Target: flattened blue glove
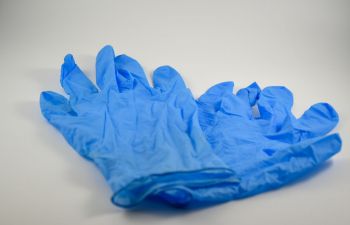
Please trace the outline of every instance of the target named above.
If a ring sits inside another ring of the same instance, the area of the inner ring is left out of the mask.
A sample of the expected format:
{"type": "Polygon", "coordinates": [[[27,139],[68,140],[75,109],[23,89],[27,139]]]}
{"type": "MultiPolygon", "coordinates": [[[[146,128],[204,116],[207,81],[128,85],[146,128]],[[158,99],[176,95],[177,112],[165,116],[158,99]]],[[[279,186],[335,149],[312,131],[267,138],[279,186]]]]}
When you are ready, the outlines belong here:
{"type": "MultiPolygon", "coordinates": [[[[233,82],[226,82],[214,86],[205,93],[198,101],[200,124],[215,152],[226,164],[236,172],[240,180],[239,184],[208,188],[198,188],[191,192],[200,199],[208,199],[208,201],[226,201],[249,196],[280,187],[301,177],[338,152],[341,147],[341,141],[338,134],[322,137],[335,127],[338,122],[338,116],[335,110],[328,104],[320,103],[313,106],[298,120],[292,115],[291,110],[293,99],[292,93],[284,87],[268,87],[261,92],[259,86],[255,83],[233,95],[233,82]],[[253,108],[256,104],[261,115],[253,117],[253,108]]],[[[115,66],[136,79],[145,80],[146,76],[137,61],[125,55],[116,57],[115,66]]],[[[157,76],[167,77],[178,72],[167,65],[165,69],[156,71],[157,76]]],[[[166,192],[160,192],[159,196],[167,196],[166,192]]]]}
{"type": "MultiPolygon", "coordinates": [[[[154,197],[170,203],[174,205],[182,207],[188,205],[186,204],[188,197],[183,193],[182,189],[186,189],[186,193],[190,193],[193,205],[212,204],[219,203],[231,200],[231,189],[238,184],[236,175],[230,178],[232,181],[224,183],[219,183],[216,185],[193,186],[189,189],[183,186],[182,187],[178,186],[176,189],[160,191],[154,197]]],[[[133,90],[141,95],[148,93],[151,88],[147,81],[146,75],[140,64],[134,59],[126,55],[120,55],[114,58],[116,78],[118,77],[126,83],[134,83],[133,90]]],[[[183,86],[183,82],[178,72],[170,66],[162,66],[155,70],[153,74],[154,85],[155,85],[161,93],[171,89],[175,92],[182,89],[172,88],[167,80],[181,81],[178,85],[183,86]]],[[[123,88],[120,92],[124,92],[123,88]]],[[[128,88],[124,89],[128,91],[128,88]]]]}
{"type": "Polygon", "coordinates": [[[261,91],[255,82],[248,87],[240,90],[235,96],[233,92],[233,82],[225,82],[214,86],[198,99],[199,115],[200,124],[208,140],[219,157],[236,172],[240,180],[239,186],[231,187],[231,198],[236,199],[246,197],[280,187],[302,176],[341,150],[341,140],[338,134],[324,136],[334,128],[338,122],[338,114],[328,103],[319,103],[312,106],[297,120],[292,114],[291,110],[293,103],[293,95],[286,87],[268,87],[261,91]],[[252,107],[256,105],[259,115],[254,115],[252,107]]]}
{"type": "Polygon", "coordinates": [[[76,65],[72,55],[67,55],[62,66],[61,75],[61,85],[70,97],[69,101],[60,94],[48,91],[41,94],[40,99],[40,105],[42,113],[49,123],[59,130],[72,147],[82,156],[91,161],[99,168],[113,191],[112,202],[118,206],[127,207],[133,206],[148,198],[155,196],[160,196],[170,203],[184,205],[196,201],[201,201],[197,195],[192,195],[192,190],[230,184],[232,185],[237,182],[235,175],[213,152],[200,127],[197,116],[197,106],[190,92],[186,87],[181,77],[177,74],[163,73],[168,69],[164,67],[155,70],[153,78],[155,88],[150,87],[145,77],[134,78],[127,70],[118,68],[114,63],[122,62],[123,56],[115,58],[113,50],[110,46],[105,46],[98,55],[96,62],[96,79],[99,91],[76,65]]]}

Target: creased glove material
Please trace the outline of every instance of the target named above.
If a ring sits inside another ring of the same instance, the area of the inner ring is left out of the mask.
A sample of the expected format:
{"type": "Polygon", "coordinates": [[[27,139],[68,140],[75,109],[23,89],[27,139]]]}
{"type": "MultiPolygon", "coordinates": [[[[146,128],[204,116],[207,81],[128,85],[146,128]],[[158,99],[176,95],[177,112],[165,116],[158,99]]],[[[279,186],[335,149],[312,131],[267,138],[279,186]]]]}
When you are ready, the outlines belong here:
{"type": "Polygon", "coordinates": [[[319,103],[310,107],[300,118],[296,119],[291,112],[293,101],[293,95],[287,88],[280,86],[273,86],[260,90],[259,86],[255,83],[238,91],[236,96],[233,92],[233,82],[225,82],[214,86],[198,99],[199,117],[201,126],[216,155],[217,155],[236,172],[240,182],[239,186],[232,187],[232,199],[236,199],[246,197],[277,188],[296,180],[309,172],[340,151],[342,142],[338,134],[327,135],[337,124],[339,120],[337,112],[328,103],[319,103]]]}
{"type": "Polygon", "coordinates": [[[58,129],[69,143],[80,155],[94,163],[99,168],[113,191],[112,202],[120,207],[132,207],[147,199],[164,201],[175,206],[185,206],[190,204],[215,203],[246,197],[280,187],[298,179],[319,166],[341,150],[341,140],[338,134],[326,135],[337,125],[339,118],[335,110],[328,103],[319,103],[312,106],[299,119],[295,118],[291,112],[293,101],[293,94],[285,87],[268,87],[263,90],[255,83],[233,94],[233,82],[226,82],[215,85],[195,101],[177,71],[169,66],[161,66],[153,72],[153,87],[149,86],[145,73],[137,61],[125,55],[115,56],[113,50],[109,45],[99,52],[96,61],[96,81],[98,88],[88,79],[75,63],[71,55],[66,55],[61,74],[61,84],[70,99],[50,91],[41,93],[40,104],[42,113],[49,122],[58,129]]]}
{"type": "MultiPolygon", "coordinates": [[[[202,131],[198,121],[196,103],[179,74],[166,72],[168,67],[161,67],[155,70],[153,77],[154,88],[150,87],[145,77],[134,77],[125,67],[119,68],[121,64],[132,67],[143,73],[142,68],[137,65],[125,65],[125,55],[115,57],[113,50],[110,46],[106,46],[99,53],[96,60],[96,81],[98,88],[88,79],[75,63],[72,55],[66,55],[61,71],[61,85],[69,97],[69,101],[66,97],[54,92],[48,91],[41,93],[40,104],[42,115],[61,133],[76,152],[96,165],[102,173],[113,191],[112,202],[121,207],[130,207],[138,204],[144,200],[153,196],[157,196],[171,204],[183,206],[195,202],[201,202],[209,200],[194,193],[196,189],[220,189],[221,185],[237,185],[237,179],[233,171],[225,165],[221,159],[214,154],[202,131]]],[[[215,197],[211,196],[210,201],[215,203],[215,197]]],[[[222,202],[222,197],[217,199],[222,202]]]]}
{"type": "MultiPolygon", "coordinates": [[[[226,201],[250,196],[283,186],[304,176],[340,151],[342,143],[339,134],[326,135],[337,125],[339,118],[337,112],[328,103],[319,103],[312,106],[298,119],[294,117],[291,111],[293,104],[293,94],[284,86],[270,86],[261,91],[259,85],[254,83],[238,91],[237,94],[233,94],[233,82],[225,82],[213,86],[196,101],[199,109],[199,123],[215,154],[237,173],[239,184],[211,188],[209,192],[207,188],[197,188],[193,194],[204,198],[223,197],[226,201]]],[[[141,80],[146,79],[145,75],[137,66],[137,61],[124,55],[122,61],[116,61],[117,67],[127,71],[131,76],[141,80]]],[[[167,70],[158,71],[165,77],[177,72],[169,66],[167,70]]]]}

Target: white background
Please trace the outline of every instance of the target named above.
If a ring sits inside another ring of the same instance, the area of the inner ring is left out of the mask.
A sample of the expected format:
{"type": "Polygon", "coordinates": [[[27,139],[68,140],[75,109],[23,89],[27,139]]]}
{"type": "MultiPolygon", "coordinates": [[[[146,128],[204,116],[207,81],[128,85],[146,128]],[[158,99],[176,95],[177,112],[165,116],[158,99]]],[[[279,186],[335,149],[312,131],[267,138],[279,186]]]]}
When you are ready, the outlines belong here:
{"type": "Polygon", "coordinates": [[[1,1],[0,6],[0,77],[1,91],[0,158],[0,225],[21,224],[31,225],[44,224],[235,224],[239,225],[250,224],[350,224],[350,159],[349,155],[350,111],[349,103],[350,91],[350,2],[334,0],[252,1],[193,1],[188,0],[164,1],[29,1],[1,1]],[[250,198],[196,211],[161,209],[139,210],[130,212],[113,206],[109,199],[111,192],[100,174],[94,166],[77,155],[57,132],[41,117],[38,101],[40,92],[44,90],[62,91],[59,85],[60,66],[66,53],[74,53],[79,64],[92,80],[94,80],[94,58],[99,49],[106,44],[114,45],[117,54],[125,53],[139,60],[149,74],[159,65],[170,64],[179,70],[196,97],[217,82],[234,80],[238,88],[256,81],[263,87],[270,85],[284,85],[291,89],[295,96],[294,112],[298,116],[312,104],[321,101],[330,102],[340,114],[341,120],[335,131],[340,133],[343,139],[343,150],[318,173],[302,181],[281,189],[250,198]]]}

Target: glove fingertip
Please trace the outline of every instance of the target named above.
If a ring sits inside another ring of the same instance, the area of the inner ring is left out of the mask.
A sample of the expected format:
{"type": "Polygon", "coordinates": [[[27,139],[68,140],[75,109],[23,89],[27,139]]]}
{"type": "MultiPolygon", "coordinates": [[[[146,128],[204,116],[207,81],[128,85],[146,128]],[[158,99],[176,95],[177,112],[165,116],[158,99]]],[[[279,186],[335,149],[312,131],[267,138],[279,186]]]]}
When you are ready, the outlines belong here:
{"type": "Polygon", "coordinates": [[[153,78],[154,88],[158,88],[162,91],[168,91],[174,88],[178,89],[186,89],[186,86],[180,74],[173,67],[166,65],[157,68],[153,73],[153,78]]]}
{"type": "Polygon", "coordinates": [[[338,122],[339,120],[339,116],[336,110],[328,103],[318,103],[310,107],[319,113],[319,115],[326,119],[338,122]]]}
{"type": "Polygon", "coordinates": [[[116,76],[118,84],[119,86],[119,82],[124,80],[124,78],[119,76],[122,75],[122,76],[128,73],[128,78],[134,80],[135,78],[137,82],[146,87],[150,87],[144,71],[140,63],[136,60],[129,56],[125,54],[121,54],[121,55],[116,56],[114,60],[115,66],[117,70],[116,76]],[[124,71],[122,72],[119,71],[124,71]]]}
{"type": "Polygon", "coordinates": [[[324,135],[331,131],[339,122],[339,116],[335,109],[331,105],[327,103],[318,103],[313,105],[306,111],[304,113],[296,122],[295,127],[296,128],[304,132],[304,138],[311,137],[315,137],[324,135]]]}
{"type": "Polygon", "coordinates": [[[99,51],[96,57],[96,82],[98,86],[99,86],[101,90],[107,89],[116,85],[116,77],[115,79],[116,74],[114,62],[115,54],[112,46],[108,45],[106,45],[99,51]]]}
{"type": "Polygon", "coordinates": [[[69,53],[70,54],[67,54],[64,58],[64,64],[69,65],[74,65],[75,63],[75,61],[73,55],[69,53]]]}
{"type": "Polygon", "coordinates": [[[232,81],[226,81],[228,82],[223,82],[215,85],[210,88],[206,93],[207,94],[211,94],[221,96],[224,94],[228,94],[228,93],[232,94],[233,92],[234,82],[232,81]]]}
{"type": "Polygon", "coordinates": [[[244,100],[244,101],[249,103],[250,106],[256,105],[255,104],[258,98],[261,91],[260,87],[259,86],[256,82],[251,83],[248,87],[240,89],[237,93],[237,96],[244,100]]]}
{"type": "Polygon", "coordinates": [[[232,81],[229,81],[225,82],[219,83],[209,88],[203,95],[199,97],[198,101],[204,103],[212,103],[219,102],[221,101],[223,96],[228,95],[232,95],[233,93],[234,82],[232,81]]]}
{"type": "Polygon", "coordinates": [[[143,73],[143,70],[139,62],[138,62],[133,58],[125,54],[121,54],[117,56],[116,55],[115,60],[114,58],[115,64],[118,68],[122,68],[127,70],[131,72],[134,72],[134,70],[138,70],[139,73],[141,69],[143,73]]]}
{"type": "Polygon", "coordinates": [[[66,76],[75,68],[76,64],[74,58],[72,54],[67,54],[64,58],[64,62],[61,67],[61,83],[62,83],[66,76]]]}
{"type": "Polygon", "coordinates": [[[293,94],[287,87],[283,86],[271,86],[263,89],[260,94],[259,100],[265,101],[268,100],[267,102],[270,104],[274,103],[278,103],[283,105],[288,108],[292,107],[293,103],[293,94]]]}
{"type": "Polygon", "coordinates": [[[114,57],[114,50],[112,46],[108,44],[104,46],[99,52],[97,56],[97,58],[100,58],[104,56],[105,55],[113,55],[114,57]]]}
{"type": "Polygon", "coordinates": [[[41,111],[44,117],[49,120],[51,119],[52,115],[64,115],[71,111],[68,101],[65,97],[61,95],[51,91],[45,91],[40,94],[40,105],[41,111]]]}

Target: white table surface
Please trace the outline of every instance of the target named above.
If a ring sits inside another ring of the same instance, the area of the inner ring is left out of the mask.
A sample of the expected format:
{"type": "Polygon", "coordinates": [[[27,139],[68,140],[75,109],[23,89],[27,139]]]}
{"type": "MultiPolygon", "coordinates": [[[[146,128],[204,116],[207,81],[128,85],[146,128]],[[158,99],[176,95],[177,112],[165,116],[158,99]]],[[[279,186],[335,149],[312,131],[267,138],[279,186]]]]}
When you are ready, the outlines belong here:
{"type": "Polygon", "coordinates": [[[0,163],[0,224],[8,225],[17,224],[35,225],[40,224],[202,224],[267,224],[271,225],[306,224],[350,224],[350,159],[349,155],[350,127],[350,1],[329,0],[259,1],[153,1],[25,1],[9,0],[0,2],[0,82],[1,86],[0,163]],[[209,86],[222,81],[234,80],[237,87],[243,87],[256,80],[262,87],[270,85],[284,85],[290,88],[295,96],[294,114],[300,116],[311,104],[322,101],[331,103],[339,112],[341,120],[334,132],[339,132],[343,139],[343,150],[318,173],[313,176],[281,189],[250,198],[196,211],[161,209],[139,210],[130,212],[113,206],[109,199],[111,192],[100,174],[94,166],[76,154],[56,130],[49,125],[40,114],[38,102],[40,92],[44,90],[62,91],[59,85],[60,66],[66,53],[73,53],[84,71],[94,80],[95,53],[105,44],[112,44],[118,53],[125,53],[139,60],[149,73],[159,65],[170,64],[179,70],[196,97],[205,91],[209,86]]]}

